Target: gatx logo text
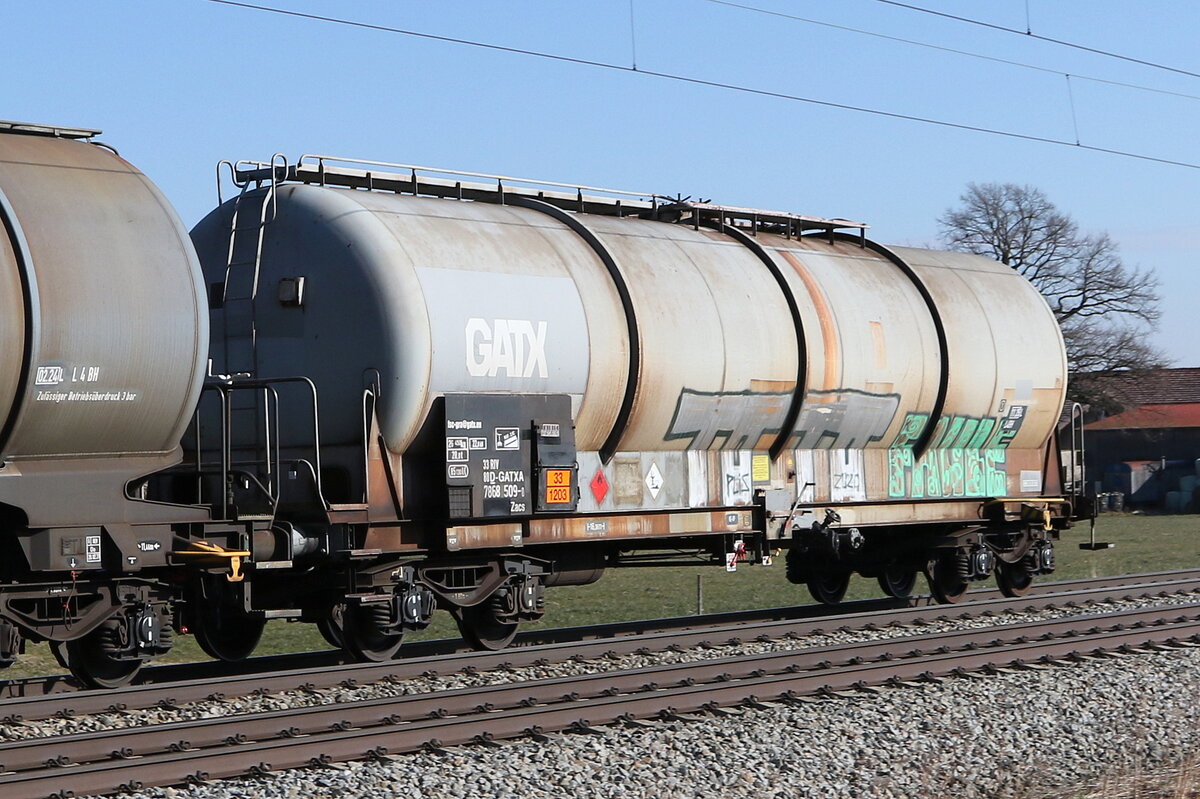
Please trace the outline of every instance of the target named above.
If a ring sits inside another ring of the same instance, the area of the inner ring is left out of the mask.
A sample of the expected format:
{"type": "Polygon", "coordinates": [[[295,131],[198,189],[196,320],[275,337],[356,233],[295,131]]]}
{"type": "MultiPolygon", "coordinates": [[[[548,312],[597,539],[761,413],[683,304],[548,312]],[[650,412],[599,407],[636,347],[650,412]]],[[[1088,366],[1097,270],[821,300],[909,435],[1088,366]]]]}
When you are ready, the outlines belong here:
{"type": "Polygon", "coordinates": [[[548,372],[545,353],[547,322],[539,321],[499,319],[489,320],[474,317],[468,319],[465,328],[467,350],[466,363],[468,373],[475,377],[492,377],[501,376],[525,378],[533,377],[548,378],[548,372]]]}

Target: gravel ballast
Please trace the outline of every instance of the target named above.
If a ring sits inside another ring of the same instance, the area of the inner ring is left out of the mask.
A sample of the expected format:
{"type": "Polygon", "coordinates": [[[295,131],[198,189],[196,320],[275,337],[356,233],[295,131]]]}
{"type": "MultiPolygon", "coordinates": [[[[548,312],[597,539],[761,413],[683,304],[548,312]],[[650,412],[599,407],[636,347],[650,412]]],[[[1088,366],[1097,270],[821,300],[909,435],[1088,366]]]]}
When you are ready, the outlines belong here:
{"type": "MultiPolygon", "coordinates": [[[[523,741],[401,756],[388,763],[349,763],[337,768],[283,772],[270,778],[143,791],[139,798],[228,799],[235,797],[493,797],[625,796],[866,797],[956,796],[971,797],[1035,797],[1066,786],[1095,784],[1110,774],[1157,767],[1190,757],[1200,729],[1200,651],[1183,649],[977,678],[963,678],[799,704],[747,710],[736,716],[704,716],[702,721],[655,722],[647,728],[608,727],[595,734],[552,735],[544,742],[523,741]]],[[[409,684],[321,692],[295,704],[337,701],[367,693],[409,693],[463,685],[516,680],[634,665],[618,660],[540,667],[535,675],[518,671],[452,676],[409,684]]],[[[823,646],[840,640],[930,632],[952,625],[977,626],[979,622],[945,622],[914,629],[835,634],[804,643],[823,646]]],[[[750,648],[771,648],[781,644],[756,643],[739,647],[638,657],[647,661],[724,656],[750,648]]],[[[249,700],[233,700],[214,708],[186,708],[183,715],[220,715],[247,712],[249,700]]],[[[94,717],[74,721],[90,728],[118,720],[94,717]]],[[[1063,609],[1037,617],[1098,611],[1063,609]]],[[[254,700],[276,706],[289,700],[274,697],[254,700]]],[[[1003,618],[1006,623],[1028,620],[1023,615],[1003,618]]]]}
{"type": "Polygon", "coordinates": [[[702,721],[659,722],[644,728],[605,728],[597,734],[551,735],[548,740],[453,748],[444,752],[402,756],[385,763],[351,763],[335,769],[287,771],[270,778],[143,791],[143,799],[241,799],[245,797],[476,797],[651,796],[661,799],[702,796],[745,797],[1035,797],[1061,786],[1096,783],[1105,775],[1170,762],[1191,753],[1200,727],[1200,652],[1191,649],[1091,661],[1068,666],[944,682],[744,712],[737,716],[704,716],[702,721]]]}
{"type": "MultiPolygon", "coordinates": [[[[801,640],[782,639],[641,654],[504,669],[450,673],[405,680],[256,696],[232,697],[222,700],[190,703],[177,708],[158,708],[47,719],[0,726],[0,741],[66,735],[195,719],[235,716],[299,707],[503,684],[641,668],[658,665],[796,649],[837,646],[864,642],[1009,625],[1167,605],[1182,605],[1196,603],[1196,597],[1187,595],[1111,602],[1093,606],[1063,607],[1033,612],[1015,611],[992,617],[948,618],[911,626],[886,626],[878,629],[834,630],[831,622],[828,632],[806,636],[801,640]]],[[[963,611],[947,606],[947,615],[963,611]]]]}

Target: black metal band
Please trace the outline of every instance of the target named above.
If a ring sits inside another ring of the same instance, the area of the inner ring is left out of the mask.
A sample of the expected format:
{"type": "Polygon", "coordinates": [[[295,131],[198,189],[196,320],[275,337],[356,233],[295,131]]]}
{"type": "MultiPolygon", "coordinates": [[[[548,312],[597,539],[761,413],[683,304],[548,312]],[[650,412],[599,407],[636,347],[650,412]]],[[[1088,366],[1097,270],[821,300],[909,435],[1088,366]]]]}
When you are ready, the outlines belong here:
{"type": "Polygon", "coordinates": [[[24,337],[21,370],[9,414],[0,425],[0,456],[2,456],[23,405],[27,391],[32,362],[35,307],[33,301],[33,278],[28,248],[13,208],[4,192],[0,189],[0,219],[13,251],[18,269],[25,312],[24,317],[24,337]]]}
{"type": "Polygon", "coordinates": [[[792,318],[798,353],[798,368],[795,389],[779,434],[769,449],[771,460],[778,458],[795,432],[794,428],[801,412],[804,400],[806,386],[805,382],[807,363],[806,359],[807,351],[801,316],[794,295],[784,274],[775,261],[756,239],[733,226],[724,226],[714,223],[710,226],[729,236],[749,249],[766,267],[776,281],[786,301],[792,318]]]}
{"type": "Polygon", "coordinates": [[[595,234],[574,215],[546,202],[519,196],[511,196],[505,199],[507,204],[531,209],[544,213],[561,222],[581,237],[592,249],[604,264],[618,292],[626,318],[629,341],[629,369],[623,399],[614,424],[600,450],[600,457],[606,464],[616,452],[630,418],[640,374],[641,357],[637,321],[628,287],[620,270],[611,254],[595,234]]]}

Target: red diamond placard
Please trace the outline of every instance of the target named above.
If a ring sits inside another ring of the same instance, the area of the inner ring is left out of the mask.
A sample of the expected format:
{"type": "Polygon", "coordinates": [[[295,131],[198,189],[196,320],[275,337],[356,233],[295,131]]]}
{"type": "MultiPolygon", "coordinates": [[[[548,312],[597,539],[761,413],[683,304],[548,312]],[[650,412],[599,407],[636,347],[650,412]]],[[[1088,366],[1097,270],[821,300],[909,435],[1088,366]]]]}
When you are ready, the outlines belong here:
{"type": "Polygon", "coordinates": [[[602,469],[599,467],[590,481],[589,486],[594,497],[597,505],[602,504],[609,491],[610,485],[602,469]]]}

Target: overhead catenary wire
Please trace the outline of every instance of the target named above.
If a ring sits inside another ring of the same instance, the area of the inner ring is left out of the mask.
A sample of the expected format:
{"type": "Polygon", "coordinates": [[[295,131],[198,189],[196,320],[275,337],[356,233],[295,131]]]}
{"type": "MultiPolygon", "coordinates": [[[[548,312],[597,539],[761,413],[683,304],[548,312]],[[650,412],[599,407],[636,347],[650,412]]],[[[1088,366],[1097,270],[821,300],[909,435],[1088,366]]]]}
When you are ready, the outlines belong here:
{"type": "MultiPolygon", "coordinates": [[[[1061,76],[1065,74],[1063,70],[966,50],[834,23],[729,0],[702,0],[709,3],[794,21],[835,30],[928,49],[940,52],[1061,76]]],[[[1200,95],[1086,75],[1072,72],[1071,77],[1078,80],[1084,80],[1101,84],[1200,101],[1200,95]]]]}
{"type": "Polygon", "coordinates": [[[626,65],[435,34],[323,15],[302,12],[238,0],[206,0],[212,3],[321,22],[524,56],[663,79],[683,83],[796,102],[958,130],[980,133],[1030,142],[1056,145],[1166,165],[1200,170],[1200,164],[1128,151],[1082,144],[1067,140],[943,120],[842,103],[673,73],[634,68],[626,65]]]}
{"type": "Polygon", "coordinates": [[[1021,36],[1065,47],[1187,76],[1200,78],[1200,73],[1194,72],[1171,66],[1077,43],[1032,33],[1031,30],[1026,31],[972,18],[939,11],[895,0],[875,0],[881,3],[939,17],[1021,36]]]}

